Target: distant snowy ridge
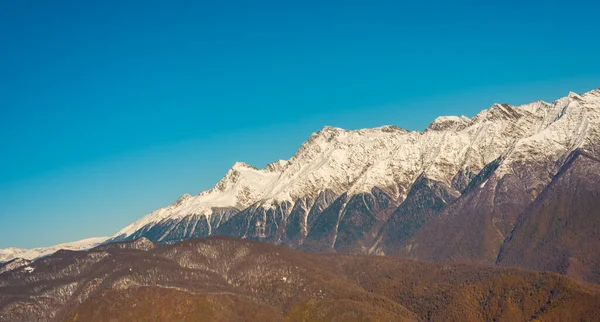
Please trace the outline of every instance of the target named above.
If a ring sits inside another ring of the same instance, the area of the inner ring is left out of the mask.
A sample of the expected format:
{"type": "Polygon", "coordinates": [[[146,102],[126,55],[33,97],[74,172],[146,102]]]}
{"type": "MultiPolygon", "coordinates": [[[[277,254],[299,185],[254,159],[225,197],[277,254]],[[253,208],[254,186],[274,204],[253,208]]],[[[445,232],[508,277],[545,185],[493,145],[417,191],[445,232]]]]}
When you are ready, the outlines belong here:
{"type": "Polygon", "coordinates": [[[29,249],[12,248],[0,249],[0,262],[6,262],[16,258],[31,260],[50,255],[60,250],[70,250],[77,251],[92,248],[102,243],[108,239],[108,237],[95,237],[67,243],[59,244],[54,246],[29,249]]]}
{"type": "MultiPolygon", "coordinates": [[[[181,221],[193,216],[205,217],[209,232],[214,222],[220,223],[229,219],[223,215],[217,220],[210,219],[216,209],[231,209],[236,213],[252,206],[268,209],[285,202],[293,204],[305,197],[314,201],[321,192],[328,190],[338,195],[346,193],[350,196],[369,191],[374,187],[381,188],[398,203],[402,202],[413,183],[420,175],[450,185],[459,173],[477,173],[493,160],[502,159],[496,174],[500,177],[514,170],[512,165],[526,163],[551,169],[575,149],[597,149],[600,138],[600,88],[580,95],[572,93],[552,103],[538,101],[524,105],[494,104],[471,118],[450,116],[436,118],[424,132],[406,130],[393,126],[385,126],[371,129],[349,130],[327,126],[310,136],[291,159],[275,161],[261,170],[241,162],[236,163],[214,187],[195,196],[184,194],[174,203],[151,213],[121,230],[113,238],[117,240],[133,236],[136,232],[149,231],[154,224],[181,221]]],[[[523,178],[526,184],[533,187],[549,178],[523,178]]],[[[192,224],[190,230],[196,229],[192,224]]]]}

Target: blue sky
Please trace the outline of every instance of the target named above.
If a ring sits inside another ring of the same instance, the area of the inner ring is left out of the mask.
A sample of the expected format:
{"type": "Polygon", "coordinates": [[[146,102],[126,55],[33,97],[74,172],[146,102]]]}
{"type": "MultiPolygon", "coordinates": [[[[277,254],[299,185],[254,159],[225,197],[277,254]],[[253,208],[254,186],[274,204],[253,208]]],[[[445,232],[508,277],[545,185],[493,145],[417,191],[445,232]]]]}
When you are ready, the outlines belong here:
{"type": "Polygon", "coordinates": [[[152,210],[172,202],[184,192],[195,193],[213,186],[236,160],[262,167],[270,161],[290,157],[309,134],[327,125],[358,128],[392,124],[412,130],[421,130],[438,115],[472,115],[495,102],[523,103],[539,99],[551,101],[572,91],[584,92],[600,86],[598,3],[571,1],[567,5],[556,2],[505,4],[427,2],[375,1],[224,1],[212,2],[99,1],[1,1],[0,14],[0,248],[45,246],[95,236],[110,235],[152,210]]]}

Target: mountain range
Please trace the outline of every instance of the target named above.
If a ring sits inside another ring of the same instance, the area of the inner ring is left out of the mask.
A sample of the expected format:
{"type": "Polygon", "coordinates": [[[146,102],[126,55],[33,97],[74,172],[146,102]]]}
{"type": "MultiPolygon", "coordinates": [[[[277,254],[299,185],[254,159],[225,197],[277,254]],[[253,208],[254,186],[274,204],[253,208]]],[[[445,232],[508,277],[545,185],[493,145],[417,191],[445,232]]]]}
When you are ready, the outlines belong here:
{"type": "Polygon", "coordinates": [[[472,117],[438,117],[423,131],[409,131],[393,126],[355,130],[327,127],[311,135],[289,160],[279,160],[259,169],[238,161],[213,188],[193,196],[185,193],[178,200],[139,219],[109,238],[96,238],[34,250],[0,249],[0,321],[142,321],[159,320],[256,321],[354,320],[433,321],[594,321],[600,314],[600,255],[596,250],[600,245],[600,88],[583,94],[572,93],[551,103],[539,101],[523,105],[495,104],[472,117]]]}
{"type": "Polygon", "coordinates": [[[156,243],[171,243],[192,238],[219,235],[258,240],[308,251],[393,255],[422,260],[466,261],[478,263],[522,266],[534,269],[555,271],[596,283],[600,282],[600,256],[591,250],[600,244],[600,206],[598,197],[600,186],[600,88],[583,94],[572,93],[551,103],[540,101],[518,106],[495,104],[472,117],[438,117],[423,132],[406,130],[393,126],[355,130],[326,127],[310,136],[289,160],[279,160],[259,169],[240,162],[236,163],[214,187],[195,196],[184,194],[175,203],[148,214],[120,231],[108,241],[126,241],[144,237],[156,243]]]}
{"type": "MultiPolygon", "coordinates": [[[[106,243],[129,241],[144,237],[156,244],[170,244],[193,238],[213,236],[226,236],[261,241],[307,251],[400,256],[413,259],[433,261],[453,261],[514,266],[558,272],[590,282],[600,283],[600,255],[593,251],[600,241],[600,88],[583,94],[572,93],[551,103],[540,101],[518,106],[495,104],[472,117],[443,116],[436,119],[423,131],[409,131],[393,126],[355,130],[347,130],[328,126],[310,136],[289,160],[278,160],[260,169],[241,162],[236,163],[214,187],[196,195],[184,194],[172,204],[148,214],[108,239],[106,243]]],[[[5,261],[17,257],[31,259],[38,256],[21,256],[13,248],[12,255],[0,250],[5,261]]]]}

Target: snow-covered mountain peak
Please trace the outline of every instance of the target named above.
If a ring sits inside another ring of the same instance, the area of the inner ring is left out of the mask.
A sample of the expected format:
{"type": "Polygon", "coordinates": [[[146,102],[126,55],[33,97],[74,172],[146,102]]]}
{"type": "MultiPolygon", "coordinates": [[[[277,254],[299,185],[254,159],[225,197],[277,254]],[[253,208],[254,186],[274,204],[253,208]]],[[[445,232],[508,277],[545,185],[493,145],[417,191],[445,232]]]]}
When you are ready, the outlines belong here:
{"type": "Polygon", "coordinates": [[[506,103],[495,103],[489,108],[480,112],[473,118],[473,122],[500,122],[508,120],[509,121],[513,121],[523,116],[523,110],[518,109],[511,105],[506,103]]]}
{"type": "Polygon", "coordinates": [[[245,207],[254,202],[256,198],[261,197],[264,192],[264,186],[273,180],[278,176],[278,172],[272,172],[264,170],[260,170],[245,163],[241,162],[236,162],[221,181],[212,189],[200,195],[208,195],[216,193],[232,194],[236,204],[229,204],[223,206],[235,206],[239,205],[245,207]]]}
{"type": "Polygon", "coordinates": [[[547,109],[552,106],[552,103],[550,103],[540,100],[537,101],[517,106],[515,108],[526,111],[530,113],[536,114],[539,113],[543,113],[543,110],[547,109]]]}
{"type": "MultiPolygon", "coordinates": [[[[554,169],[571,152],[578,148],[586,149],[592,151],[600,141],[600,100],[592,91],[580,95],[571,92],[568,96],[561,98],[550,104],[542,104],[545,106],[535,109],[530,109],[531,115],[524,119],[528,122],[522,128],[527,130],[530,134],[515,141],[501,166],[497,169],[497,175],[501,176],[513,172],[513,164],[527,164],[541,168],[554,169]]],[[[533,186],[548,181],[549,177],[544,178],[522,178],[523,181],[533,186]]]]}
{"type": "Polygon", "coordinates": [[[572,149],[600,141],[600,91],[593,91],[580,95],[570,95],[551,103],[538,101],[518,106],[507,104],[494,104],[470,119],[464,116],[442,116],[434,120],[424,132],[409,131],[393,126],[354,130],[347,130],[337,127],[327,126],[312,134],[300,147],[291,159],[270,163],[261,170],[241,162],[236,163],[213,188],[156,211],[127,227],[116,235],[127,236],[147,225],[166,220],[180,220],[191,215],[211,216],[214,209],[231,207],[241,210],[252,205],[270,208],[275,204],[286,202],[292,203],[305,198],[313,199],[325,190],[338,195],[345,193],[349,194],[368,193],[375,187],[381,189],[398,202],[402,201],[414,181],[420,175],[450,185],[459,171],[477,173],[486,165],[501,157],[503,161],[497,172],[499,176],[512,172],[512,164],[544,161],[543,167],[550,167],[572,149]]]}
{"type": "Polygon", "coordinates": [[[281,173],[265,170],[260,170],[245,163],[241,162],[236,162],[225,175],[212,189],[204,191],[195,196],[182,196],[179,200],[172,204],[151,213],[139,220],[129,225],[117,233],[116,236],[125,235],[129,235],[141,228],[147,225],[165,220],[178,219],[193,215],[198,215],[210,218],[213,214],[215,208],[229,208],[244,209],[257,201],[268,197],[274,183],[279,177],[281,173]]]}
{"type": "Polygon", "coordinates": [[[190,194],[186,193],[182,194],[177,200],[175,204],[181,204],[185,202],[187,200],[191,198],[193,198],[190,194]]]}
{"type": "Polygon", "coordinates": [[[436,118],[433,122],[429,124],[425,131],[446,131],[450,130],[455,131],[459,131],[465,128],[470,125],[471,119],[463,115],[459,117],[457,116],[441,116],[436,118]]]}
{"type": "Polygon", "coordinates": [[[581,96],[578,94],[574,92],[571,91],[569,92],[567,97],[569,98],[576,99],[581,99],[581,96]]]}
{"type": "Polygon", "coordinates": [[[582,97],[586,99],[587,100],[592,100],[596,101],[596,100],[600,99],[600,88],[596,88],[598,89],[595,89],[586,93],[579,95],[582,97]]]}
{"type": "Polygon", "coordinates": [[[257,168],[250,165],[244,162],[235,162],[231,169],[238,170],[247,170],[245,169],[257,170],[257,168]]]}
{"type": "Polygon", "coordinates": [[[289,161],[287,160],[277,160],[277,161],[267,164],[263,169],[264,171],[275,172],[282,172],[286,169],[289,164],[289,161]]]}
{"type": "Polygon", "coordinates": [[[394,125],[385,125],[383,126],[374,128],[374,130],[385,132],[390,132],[407,133],[412,132],[394,125]]]}
{"type": "Polygon", "coordinates": [[[330,140],[334,138],[340,134],[346,131],[346,130],[338,127],[328,126],[324,126],[323,128],[318,131],[311,134],[308,139],[305,143],[309,143],[318,140],[330,140]]]}
{"type": "Polygon", "coordinates": [[[347,130],[344,129],[339,127],[331,126],[327,126],[327,125],[317,132],[317,135],[321,134],[328,135],[333,135],[347,131],[347,130]]]}

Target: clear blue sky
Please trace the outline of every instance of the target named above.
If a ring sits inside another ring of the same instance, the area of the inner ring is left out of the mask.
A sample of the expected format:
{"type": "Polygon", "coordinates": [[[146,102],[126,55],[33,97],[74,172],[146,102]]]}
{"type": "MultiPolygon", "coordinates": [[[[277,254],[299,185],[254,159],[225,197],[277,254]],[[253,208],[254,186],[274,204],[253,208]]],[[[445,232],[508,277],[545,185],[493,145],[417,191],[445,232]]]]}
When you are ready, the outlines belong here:
{"type": "Polygon", "coordinates": [[[110,235],[150,211],[171,202],[184,192],[197,193],[214,185],[236,160],[260,167],[273,160],[290,157],[309,134],[328,124],[353,129],[391,124],[420,131],[437,115],[472,115],[495,102],[522,103],[539,99],[551,101],[572,91],[586,91],[600,86],[600,27],[597,2],[550,2],[507,4],[498,0],[493,6],[483,1],[455,3],[422,1],[407,4],[402,1],[188,1],[0,1],[0,248],[46,246],[93,236],[110,235]]]}

